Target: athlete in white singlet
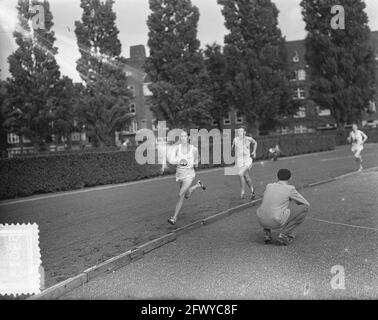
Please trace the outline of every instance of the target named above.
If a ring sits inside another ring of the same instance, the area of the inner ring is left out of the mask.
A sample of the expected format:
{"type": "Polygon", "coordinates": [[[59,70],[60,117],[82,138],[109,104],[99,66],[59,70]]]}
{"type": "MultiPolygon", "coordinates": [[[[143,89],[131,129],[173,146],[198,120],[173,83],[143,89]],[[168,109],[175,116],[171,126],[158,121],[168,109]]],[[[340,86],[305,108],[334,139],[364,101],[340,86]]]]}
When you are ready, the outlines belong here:
{"type": "Polygon", "coordinates": [[[252,167],[253,161],[252,157],[254,158],[256,157],[257,141],[251,137],[246,136],[246,131],[244,127],[237,129],[237,135],[234,140],[232,147],[235,148],[236,167],[237,165],[241,186],[241,198],[244,198],[245,192],[245,184],[247,184],[250,189],[251,193],[251,199],[253,200],[255,197],[255,192],[249,172],[252,167]],[[251,142],[254,144],[254,148],[251,154],[250,147],[251,142]]]}
{"type": "Polygon", "coordinates": [[[358,129],[357,125],[353,124],[352,130],[348,138],[348,142],[352,144],[352,146],[351,150],[356,160],[359,165],[359,171],[363,171],[362,162],[363,162],[361,154],[364,148],[364,144],[368,138],[366,134],[358,129]]]}
{"type": "Polygon", "coordinates": [[[177,202],[174,214],[168,221],[170,224],[174,225],[176,222],[184,200],[190,198],[193,192],[200,188],[204,190],[207,188],[202,184],[200,180],[194,185],[192,187],[192,184],[195,178],[195,172],[194,167],[198,167],[198,149],[194,146],[188,143],[188,136],[187,132],[183,131],[180,136],[180,142],[176,147],[175,145],[174,154],[175,164],[177,165],[176,172],[176,181],[179,183],[180,189],[178,202],[177,202]]]}

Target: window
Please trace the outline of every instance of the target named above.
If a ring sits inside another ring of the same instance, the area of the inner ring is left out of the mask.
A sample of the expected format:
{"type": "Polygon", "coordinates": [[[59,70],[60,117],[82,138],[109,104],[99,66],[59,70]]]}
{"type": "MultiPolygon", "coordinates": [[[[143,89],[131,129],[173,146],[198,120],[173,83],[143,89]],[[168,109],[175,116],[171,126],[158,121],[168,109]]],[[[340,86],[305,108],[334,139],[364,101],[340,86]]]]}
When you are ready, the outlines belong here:
{"type": "Polygon", "coordinates": [[[297,71],[297,79],[300,81],[305,81],[306,79],[306,71],[302,69],[301,69],[297,71]]]}
{"type": "Polygon", "coordinates": [[[302,69],[298,70],[296,70],[291,72],[290,75],[290,81],[305,81],[306,79],[306,71],[302,69]]]}
{"type": "Polygon", "coordinates": [[[294,89],[293,94],[293,98],[296,99],[305,99],[305,92],[304,88],[301,87],[299,88],[294,89]]]}
{"type": "Polygon", "coordinates": [[[228,116],[224,118],[223,121],[224,125],[230,125],[231,123],[231,114],[230,112],[226,115],[228,116]]]}
{"type": "Polygon", "coordinates": [[[7,140],[8,144],[18,144],[20,141],[19,136],[12,133],[7,135],[7,140]]]}
{"type": "Polygon", "coordinates": [[[306,108],[304,107],[300,107],[298,110],[297,114],[293,116],[295,117],[293,118],[305,118],[306,116],[306,108]]]}
{"type": "Polygon", "coordinates": [[[321,110],[322,109],[318,108],[319,112],[318,110],[318,115],[321,116],[331,116],[331,111],[329,109],[325,109],[321,110]]]}
{"type": "Polygon", "coordinates": [[[218,126],[219,123],[218,122],[216,119],[213,119],[212,122],[212,126],[218,126]]]}
{"type": "Polygon", "coordinates": [[[144,97],[145,96],[151,96],[154,94],[150,91],[149,87],[150,83],[145,83],[143,86],[144,97]]]}
{"type": "Polygon", "coordinates": [[[295,126],[294,131],[296,134],[300,134],[308,132],[307,131],[307,127],[303,126],[304,125],[298,125],[300,126],[295,126]]]}
{"type": "Polygon", "coordinates": [[[130,85],[129,87],[128,85],[128,89],[131,91],[132,97],[135,97],[135,89],[134,85],[130,85]]]}
{"type": "Polygon", "coordinates": [[[129,111],[130,113],[135,114],[136,114],[136,107],[135,103],[131,103],[133,104],[130,104],[129,111]]]}
{"type": "Polygon", "coordinates": [[[236,111],[238,112],[235,112],[235,123],[238,124],[242,124],[244,120],[243,115],[240,111],[236,111]]]}
{"type": "Polygon", "coordinates": [[[73,133],[72,136],[72,141],[80,141],[80,133],[73,133]]]}
{"type": "Polygon", "coordinates": [[[136,120],[133,120],[129,125],[127,129],[125,130],[130,133],[135,133],[138,129],[138,128],[136,120]]]}

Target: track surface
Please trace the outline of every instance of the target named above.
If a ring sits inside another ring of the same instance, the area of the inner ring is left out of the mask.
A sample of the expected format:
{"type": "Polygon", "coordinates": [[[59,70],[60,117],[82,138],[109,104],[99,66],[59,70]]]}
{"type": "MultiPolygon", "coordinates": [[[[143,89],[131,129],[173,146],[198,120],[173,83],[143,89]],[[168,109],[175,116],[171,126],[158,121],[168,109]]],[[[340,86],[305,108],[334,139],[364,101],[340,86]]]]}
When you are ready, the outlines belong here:
{"type": "Polygon", "coordinates": [[[111,274],[105,275],[68,294],[65,299],[236,299],[378,299],[378,294],[378,168],[377,171],[347,178],[314,188],[307,189],[303,192],[312,204],[309,218],[297,231],[297,238],[290,247],[281,247],[275,244],[264,246],[262,233],[256,218],[256,208],[252,208],[206,227],[198,229],[179,238],[174,242],[156,250],[143,258],[111,274]],[[345,289],[335,290],[330,283],[335,275],[331,273],[333,266],[341,266],[345,276],[345,289]]]}

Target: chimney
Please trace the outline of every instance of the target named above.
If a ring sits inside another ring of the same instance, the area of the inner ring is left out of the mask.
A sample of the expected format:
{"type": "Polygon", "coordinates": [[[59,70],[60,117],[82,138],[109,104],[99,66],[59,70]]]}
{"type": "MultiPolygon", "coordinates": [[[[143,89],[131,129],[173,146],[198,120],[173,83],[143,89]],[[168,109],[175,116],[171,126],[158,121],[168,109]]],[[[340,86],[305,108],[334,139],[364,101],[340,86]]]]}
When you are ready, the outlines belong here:
{"type": "Polygon", "coordinates": [[[134,46],[131,46],[130,49],[130,59],[145,59],[146,57],[146,51],[144,45],[138,45],[134,46]]]}

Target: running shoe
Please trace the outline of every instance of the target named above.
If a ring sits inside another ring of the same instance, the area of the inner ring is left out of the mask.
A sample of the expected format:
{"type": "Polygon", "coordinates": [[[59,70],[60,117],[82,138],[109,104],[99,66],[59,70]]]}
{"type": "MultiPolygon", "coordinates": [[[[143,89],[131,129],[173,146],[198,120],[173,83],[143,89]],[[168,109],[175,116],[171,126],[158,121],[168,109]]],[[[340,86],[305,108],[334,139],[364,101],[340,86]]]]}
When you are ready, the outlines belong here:
{"type": "Polygon", "coordinates": [[[278,241],[280,245],[286,246],[290,245],[293,241],[293,238],[281,233],[278,237],[277,240],[278,241]]]}
{"type": "Polygon", "coordinates": [[[175,219],[171,218],[169,218],[168,221],[168,223],[172,224],[170,225],[175,225],[176,221],[175,219]]]}
{"type": "Polygon", "coordinates": [[[203,190],[206,190],[206,186],[200,181],[202,180],[198,180],[198,184],[200,185],[203,190]]]}

